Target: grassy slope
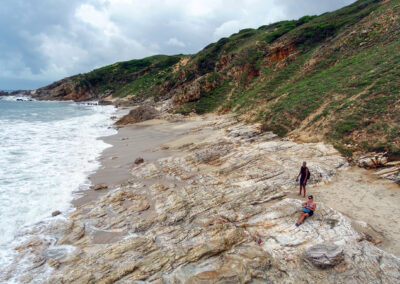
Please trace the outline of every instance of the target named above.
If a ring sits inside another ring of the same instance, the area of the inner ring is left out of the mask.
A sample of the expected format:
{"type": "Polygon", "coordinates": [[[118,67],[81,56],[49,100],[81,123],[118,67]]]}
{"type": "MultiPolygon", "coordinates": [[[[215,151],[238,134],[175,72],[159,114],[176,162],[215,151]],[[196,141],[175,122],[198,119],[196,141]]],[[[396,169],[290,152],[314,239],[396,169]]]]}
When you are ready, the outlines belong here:
{"type": "MultiPolygon", "coordinates": [[[[201,97],[199,101],[188,103],[191,109],[201,113],[214,110],[218,107],[216,96],[221,102],[220,111],[228,108],[251,121],[261,121],[265,130],[271,130],[283,136],[301,127],[307,133],[323,133],[325,138],[333,143],[344,154],[351,155],[354,150],[387,150],[394,156],[400,155],[400,67],[399,1],[392,1],[382,6],[378,1],[359,1],[353,5],[332,13],[328,13],[318,17],[278,23],[270,34],[247,29],[210,47],[217,51],[221,49],[217,44],[224,43],[225,52],[229,53],[242,34],[245,38],[234,51],[237,65],[249,65],[260,74],[246,81],[248,73],[244,73],[239,84],[231,88],[217,89],[201,97]],[[294,43],[298,52],[296,56],[284,60],[284,67],[265,66],[265,40],[269,45],[273,40],[294,43]],[[394,14],[384,15],[390,9],[397,17],[391,22],[387,19],[394,14]],[[312,58],[317,62],[310,68],[304,67],[312,58]],[[334,50],[323,46],[336,45],[334,50]],[[303,122],[312,117],[305,126],[303,122]]],[[[261,27],[265,31],[272,27],[261,27]]],[[[213,58],[211,49],[208,56],[213,58]]],[[[199,53],[201,60],[205,56],[199,53]]]]}
{"type": "Polygon", "coordinates": [[[134,96],[144,98],[156,95],[158,90],[156,89],[164,82],[172,79],[171,75],[173,66],[184,56],[181,55],[171,56],[158,55],[140,59],[117,63],[97,69],[85,74],[81,74],[71,78],[77,83],[76,88],[88,88],[96,93],[103,94],[112,93],[114,97],[119,97],[134,96]]]}
{"type": "Polygon", "coordinates": [[[284,21],[255,29],[247,29],[209,45],[197,54],[188,56],[155,56],[143,59],[113,64],[73,78],[77,88],[88,88],[104,95],[112,93],[114,97],[126,97],[145,98],[151,96],[161,98],[186,93],[195,82],[200,83],[200,97],[175,107],[177,112],[186,113],[192,112],[203,113],[215,111],[222,112],[230,111],[249,121],[261,121],[265,130],[271,130],[282,136],[290,134],[307,133],[332,142],[342,152],[349,155],[355,150],[387,150],[394,156],[400,156],[400,32],[400,1],[361,0],[337,11],[317,16],[307,16],[291,21],[284,21]]]}

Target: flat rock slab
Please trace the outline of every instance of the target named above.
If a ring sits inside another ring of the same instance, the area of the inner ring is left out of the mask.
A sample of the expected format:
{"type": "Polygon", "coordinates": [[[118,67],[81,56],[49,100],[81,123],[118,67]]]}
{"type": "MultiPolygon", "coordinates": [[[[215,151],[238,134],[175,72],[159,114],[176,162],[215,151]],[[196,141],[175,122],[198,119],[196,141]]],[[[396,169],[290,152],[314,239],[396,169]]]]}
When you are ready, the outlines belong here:
{"type": "Polygon", "coordinates": [[[343,249],[337,245],[331,244],[317,244],[307,249],[304,253],[304,258],[308,260],[313,264],[318,267],[323,268],[327,268],[332,267],[340,263],[344,258],[343,249]]]}

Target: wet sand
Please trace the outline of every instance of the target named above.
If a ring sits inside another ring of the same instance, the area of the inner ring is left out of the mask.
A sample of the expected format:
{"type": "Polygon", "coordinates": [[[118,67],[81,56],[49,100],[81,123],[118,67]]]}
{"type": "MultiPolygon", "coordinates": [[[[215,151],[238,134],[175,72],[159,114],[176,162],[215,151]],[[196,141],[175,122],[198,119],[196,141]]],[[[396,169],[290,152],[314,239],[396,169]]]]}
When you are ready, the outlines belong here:
{"type": "MultiPolygon", "coordinates": [[[[166,127],[162,127],[169,122],[159,120],[154,120],[151,124],[147,123],[130,125],[119,128],[117,134],[101,138],[104,142],[112,146],[103,151],[99,160],[101,164],[100,168],[94,173],[89,176],[92,185],[105,184],[110,188],[126,182],[131,176],[128,170],[134,166],[134,161],[138,158],[142,158],[146,161],[152,161],[168,155],[168,151],[160,149],[161,144],[175,137],[180,134],[170,130],[166,127]]],[[[73,206],[79,206],[93,200],[104,194],[107,190],[92,191],[94,190],[85,190],[75,193],[79,196],[73,200],[73,206]]]]}
{"type": "MultiPolygon", "coordinates": [[[[218,134],[208,131],[198,134],[195,128],[202,129],[203,125],[212,121],[214,116],[213,114],[200,117],[196,117],[183,121],[171,122],[164,120],[156,119],[116,128],[119,131],[114,135],[100,138],[106,143],[112,146],[103,151],[99,159],[101,165],[99,169],[88,177],[92,185],[105,184],[110,188],[118,186],[128,181],[131,176],[129,170],[134,166],[134,162],[138,157],[143,158],[145,162],[150,162],[165,157],[179,155],[179,152],[171,152],[168,148],[188,144],[205,139],[218,134]]],[[[71,203],[76,207],[96,199],[103,195],[108,190],[83,190],[75,192],[76,197],[71,203]]]]}
{"type": "MultiPolygon", "coordinates": [[[[135,159],[140,157],[147,161],[158,159],[166,155],[165,151],[155,151],[161,144],[173,138],[178,134],[163,128],[157,129],[148,125],[131,125],[119,129],[117,134],[103,138],[103,141],[113,146],[104,151],[100,159],[102,166],[98,169],[96,173],[92,174],[89,178],[92,184],[100,184],[113,185],[122,183],[130,177],[129,170],[134,164],[135,159]]],[[[166,122],[160,121],[160,126],[166,122]]]]}

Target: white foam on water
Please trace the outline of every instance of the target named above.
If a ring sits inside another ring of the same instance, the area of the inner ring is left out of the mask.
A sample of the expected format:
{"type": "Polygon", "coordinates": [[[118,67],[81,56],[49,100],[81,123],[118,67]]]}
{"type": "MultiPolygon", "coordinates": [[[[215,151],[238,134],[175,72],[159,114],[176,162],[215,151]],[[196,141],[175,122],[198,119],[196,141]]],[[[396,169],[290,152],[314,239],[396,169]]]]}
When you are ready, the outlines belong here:
{"type": "Polygon", "coordinates": [[[31,96],[23,95],[14,95],[10,96],[2,96],[1,95],[0,100],[7,101],[34,101],[36,100],[30,97],[31,96]]]}
{"type": "MultiPolygon", "coordinates": [[[[39,226],[37,222],[46,222],[53,211],[58,210],[64,213],[72,210],[71,202],[74,190],[89,188],[88,175],[97,169],[100,165],[97,159],[103,150],[110,146],[97,138],[114,134],[116,130],[108,128],[113,122],[109,117],[115,113],[114,106],[105,106],[89,105],[82,114],[63,119],[45,121],[29,120],[29,116],[19,120],[0,119],[0,268],[8,267],[13,261],[16,255],[14,247],[26,240],[29,236],[24,237],[24,230],[33,226],[39,226]]],[[[17,283],[18,275],[13,275],[6,283],[17,283]]],[[[30,117],[36,118],[37,114],[33,112],[30,117]]],[[[75,103],[64,103],[71,105],[75,103]]],[[[0,270],[0,280],[2,275],[0,270]]]]}

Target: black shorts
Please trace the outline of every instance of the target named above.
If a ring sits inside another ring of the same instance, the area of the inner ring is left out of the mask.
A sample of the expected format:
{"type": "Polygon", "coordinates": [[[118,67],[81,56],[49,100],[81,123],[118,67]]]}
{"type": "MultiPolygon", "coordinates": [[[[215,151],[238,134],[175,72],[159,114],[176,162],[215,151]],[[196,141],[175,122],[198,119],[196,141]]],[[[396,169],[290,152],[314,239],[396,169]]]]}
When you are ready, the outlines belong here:
{"type": "Polygon", "coordinates": [[[309,216],[309,217],[313,216],[314,212],[310,210],[309,214],[308,212],[309,216]]]}
{"type": "Polygon", "coordinates": [[[303,183],[305,187],[307,183],[307,180],[305,178],[301,178],[303,179],[300,179],[300,185],[303,185],[303,183]]]}

